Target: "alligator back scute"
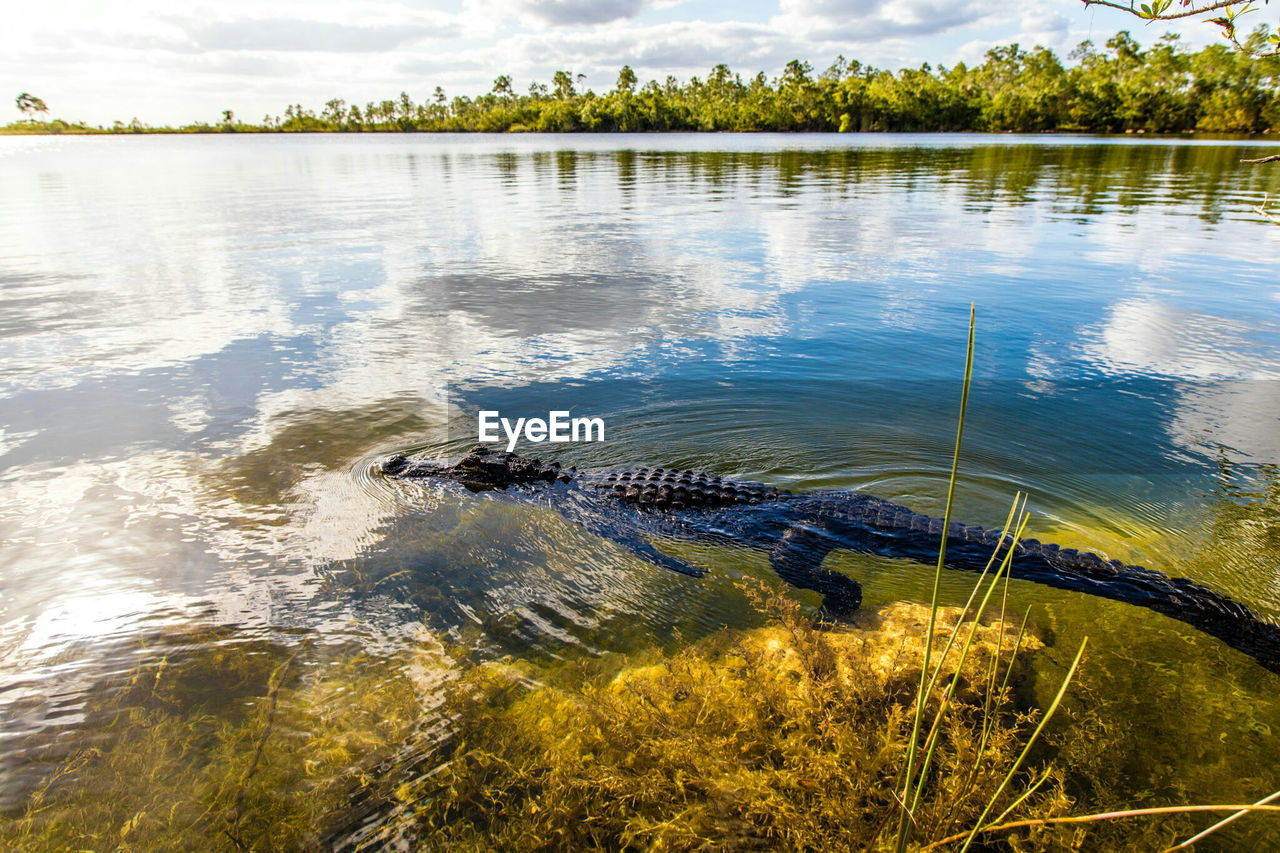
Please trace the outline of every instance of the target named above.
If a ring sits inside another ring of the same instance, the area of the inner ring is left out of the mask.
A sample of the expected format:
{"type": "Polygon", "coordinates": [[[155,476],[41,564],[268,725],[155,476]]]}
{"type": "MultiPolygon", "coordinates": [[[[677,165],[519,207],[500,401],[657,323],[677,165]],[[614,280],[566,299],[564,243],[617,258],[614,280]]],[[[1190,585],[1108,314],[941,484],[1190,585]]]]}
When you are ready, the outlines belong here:
{"type": "Polygon", "coordinates": [[[763,484],[739,481],[706,472],[672,469],[642,467],[638,469],[612,472],[603,475],[595,485],[597,489],[609,491],[615,496],[630,504],[663,508],[721,507],[756,504],[775,499],[786,492],[763,484]]]}

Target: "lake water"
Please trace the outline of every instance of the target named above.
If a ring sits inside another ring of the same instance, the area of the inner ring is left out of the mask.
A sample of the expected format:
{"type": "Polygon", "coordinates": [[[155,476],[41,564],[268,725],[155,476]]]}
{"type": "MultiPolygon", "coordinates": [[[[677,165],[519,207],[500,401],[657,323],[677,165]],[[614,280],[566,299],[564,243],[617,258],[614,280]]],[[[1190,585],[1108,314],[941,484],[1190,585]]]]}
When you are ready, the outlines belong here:
{"type": "MultiPolygon", "coordinates": [[[[370,466],[391,451],[456,455],[473,442],[477,409],[529,417],[560,408],[606,420],[606,442],[522,448],[582,467],[634,463],[703,468],[799,490],[852,487],[941,515],[963,371],[969,304],[977,306],[976,375],[961,465],[958,518],[998,527],[1016,491],[1029,492],[1035,534],[1194,579],[1280,618],[1280,581],[1265,495],[1280,457],[1280,231],[1253,211],[1268,192],[1280,196],[1280,171],[1237,163],[1274,149],[1233,141],[991,136],[328,136],[0,138],[0,764],[6,808],[14,809],[63,754],[48,747],[90,723],[90,700],[172,635],[216,625],[216,643],[261,642],[384,650],[419,641],[422,624],[488,654],[551,660],[685,640],[749,619],[735,579],[769,572],[762,556],[719,549],[695,555],[712,570],[703,581],[666,573],[536,510],[382,481],[370,466]]],[[[1091,635],[1093,669],[1150,738],[1128,784],[1171,800],[1257,799],[1275,788],[1278,675],[1174,622],[1125,606],[1015,583],[1012,596],[1068,662],[1082,633],[1091,635]]],[[[869,602],[928,598],[930,568],[842,553],[827,563],[862,579],[869,602]]],[[[973,578],[948,574],[944,594],[961,598],[973,578]]]]}

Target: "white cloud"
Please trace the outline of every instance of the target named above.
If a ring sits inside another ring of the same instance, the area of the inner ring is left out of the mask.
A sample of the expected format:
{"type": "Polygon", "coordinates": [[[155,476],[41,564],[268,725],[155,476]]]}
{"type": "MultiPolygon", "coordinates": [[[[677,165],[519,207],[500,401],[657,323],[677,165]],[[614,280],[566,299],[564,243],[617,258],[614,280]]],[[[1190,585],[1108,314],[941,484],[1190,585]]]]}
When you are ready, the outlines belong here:
{"type": "Polygon", "coordinates": [[[324,21],[293,19],[264,19],[242,18],[233,21],[213,22],[193,27],[190,34],[197,48],[203,50],[247,50],[337,52],[376,52],[394,49],[427,37],[455,37],[460,30],[455,26],[404,25],[354,26],[324,21]]]}
{"type": "Polygon", "coordinates": [[[1069,34],[1071,22],[1065,15],[1049,10],[1037,10],[1022,16],[1020,20],[1020,33],[1015,39],[1024,49],[1037,45],[1052,48],[1057,48],[1063,45],[1069,34]]]}
{"type": "Polygon", "coordinates": [[[1084,37],[1077,31],[1072,31],[1072,20],[1061,13],[1046,9],[1037,9],[1022,16],[1018,21],[1019,30],[995,41],[989,38],[973,39],[960,46],[948,59],[949,63],[963,62],[969,65],[979,65],[984,61],[987,51],[998,45],[1017,44],[1024,50],[1029,51],[1035,47],[1044,47],[1053,51],[1064,64],[1068,61],[1067,55],[1084,37]]]}
{"type": "Polygon", "coordinates": [[[1000,9],[987,0],[966,0],[962,2],[946,2],[942,0],[791,0],[781,0],[782,15],[774,19],[776,25],[792,33],[806,37],[854,42],[869,42],[887,37],[926,36],[949,32],[958,28],[977,25],[1000,9]]]}
{"type": "Polygon", "coordinates": [[[519,0],[515,5],[520,11],[542,22],[553,25],[573,25],[606,23],[621,19],[632,19],[648,5],[644,0],[519,0]]]}
{"type": "Polygon", "coordinates": [[[670,73],[682,76],[704,73],[715,64],[723,62],[740,67],[748,64],[753,71],[761,63],[778,64],[791,56],[789,49],[779,50],[778,36],[763,24],[713,23],[695,21],[669,23],[644,27],[624,26],[602,27],[589,31],[520,34],[505,40],[490,52],[493,61],[521,72],[535,73],[549,61],[589,74],[615,73],[623,64],[629,64],[644,78],[661,78],[670,73]]]}

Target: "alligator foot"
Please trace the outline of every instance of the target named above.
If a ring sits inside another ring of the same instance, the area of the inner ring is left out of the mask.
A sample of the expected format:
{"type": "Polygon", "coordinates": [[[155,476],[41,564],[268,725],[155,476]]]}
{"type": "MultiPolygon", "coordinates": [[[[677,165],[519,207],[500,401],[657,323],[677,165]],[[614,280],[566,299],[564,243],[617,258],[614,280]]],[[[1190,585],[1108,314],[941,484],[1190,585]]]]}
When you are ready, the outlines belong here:
{"type": "Polygon", "coordinates": [[[860,608],[862,596],[861,586],[849,576],[821,568],[828,553],[838,545],[824,529],[808,526],[795,526],[787,529],[770,554],[770,563],[777,574],[789,584],[823,593],[824,599],[823,610],[835,618],[845,618],[860,608]]]}

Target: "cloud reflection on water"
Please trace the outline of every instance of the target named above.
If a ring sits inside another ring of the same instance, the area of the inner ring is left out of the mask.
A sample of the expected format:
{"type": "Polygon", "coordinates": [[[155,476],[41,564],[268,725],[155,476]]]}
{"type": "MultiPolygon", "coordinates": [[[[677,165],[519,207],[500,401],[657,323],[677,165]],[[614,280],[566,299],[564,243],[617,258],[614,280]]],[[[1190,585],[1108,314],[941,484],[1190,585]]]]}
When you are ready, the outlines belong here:
{"type": "MultiPolygon", "coordinates": [[[[847,141],[762,137],[566,139],[171,138],[8,142],[0,159],[0,354],[7,368],[0,391],[0,534],[8,561],[0,610],[0,640],[25,667],[128,636],[133,619],[193,612],[244,625],[329,624],[337,618],[314,570],[418,560],[421,577],[470,584],[466,607],[522,613],[532,637],[581,638],[610,618],[676,619],[678,596],[668,582],[548,521],[486,509],[472,520],[422,519],[436,497],[396,493],[363,477],[372,456],[406,446],[450,447],[449,424],[482,389],[548,388],[589,408],[618,380],[647,380],[653,399],[634,401],[623,447],[651,461],[693,443],[712,465],[797,477],[796,484],[851,485],[859,475],[927,503],[936,474],[930,458],[952,430],[935,388],[950,388],[970,300],[982,313],[980,369],[987,378],[1055,380],[1088,372],[1180,377],[1275,376],[1256,336],[1273,334],[1268,312],[1240,294],[1224,306],[1205,303],[1200,255],[1237,272],[1246,289],[1271,271],[1255,257],[1259,226],[1240,219],[1261,179],[1234,170],[1232,146],[1141,146],[943,137],[847,141]],[[856,391],[867,421],[834,438],[820,417],[856,391]],[[699,407],[698,384],[730,383],[742,409],[729,431],[722,405],[699,407]],[[1130,235],[1176,237],[1174,248],[1136,260],[1124,247],[1130,235]],[[457,527],[510,540],[477,553],[451,545],[457,527]],[[88,596],[101,595],[101,615],[80,620],[88,596]],[[795,406],[770,421],[756,410],[795,406]],[[404,543],[432,541],[425,557],[404,543]],[[541,536],[571,555],[548,553],[541,536]],[[643,616],[646,596],[662,605],[643,616]]],[[[1258,455],[1275,448],[1273,410],[1265,396],[1232,390],[1158,401],[1137,414],[1179,436],[1214,430],[1258,455]]],[[[1005,423],[974,424],[976,474],[1003,484],[1029,477],[1066,515],[1097,482],[1009,470],[1005,423]]],[[[1047,437],[1066,403],[1033,392],[1031,400],[1004,405],[1047,437]]],[[[1177,467],[1152,427],[1152,468],[1177,467]]],[[[1030,454],[1063,454],[1048,443],[1030,454]]]]}

